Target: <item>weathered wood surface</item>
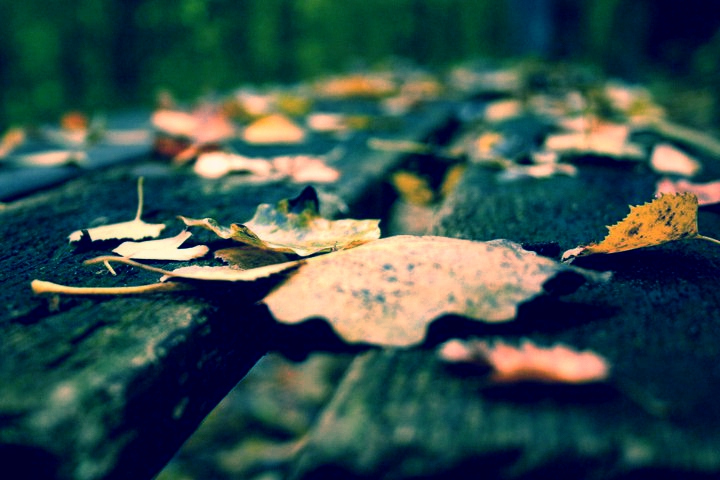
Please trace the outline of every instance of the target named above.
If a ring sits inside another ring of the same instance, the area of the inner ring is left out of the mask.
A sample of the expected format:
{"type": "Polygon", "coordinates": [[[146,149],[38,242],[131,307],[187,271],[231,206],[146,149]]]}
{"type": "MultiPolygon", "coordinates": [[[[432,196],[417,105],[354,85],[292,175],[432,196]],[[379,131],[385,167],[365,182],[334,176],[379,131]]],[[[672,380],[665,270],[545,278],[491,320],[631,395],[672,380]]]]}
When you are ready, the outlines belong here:
{"type": "MultiPolygon", "coordinates": [[[[94,299],[64,297],[56,306],[31,294],[30,281],[35,278],[73,285],[97,286],[134,285],[157,281],[158,275],[125,268],[114,278],[101,267],[82,266],[82,261],[105,251],[76,249],[67,244],[67,234],[79,228],[131,219],[136,209],[136,177],[145,176],[145,221],[167,223],[168,234],[183,229],[176,215],[240,222],[251,218],[258,204],[296,196],[304,186],[282,182],[263,185],[247,184],[238,176],[209,181],[163,163],[142,159],[110,169],[86,173],[62,186],[4,206],[0,213],[0,237],[3,241],[0,269],[3,273],[0,320],[0,461],[5,479],[10,471],[22,478],[149,478],[157,472],[216,404],[264,353],[287,334],[276,329],[265,309],[252,305],[251,301],[213,291],[204,296],[156,296],[94,299]]],[[[348,152],[333,165],[342,172],[342,180],[324,190],[340,195],[355,215],[379,215],[385,192],[380,182],[402,157],[397,153],[368,151],[363,134],[344,141],[348,152]]],[[[390,137],[422,141],[447,120],[448,108],[438,105],[401,120],[400,130],[390,137]]],[[[338,140],[319,139],[314,145],[335,146],[338,140]]],[[[212,241],[200,231],[192,240],[212,241]]],[[[255,154],[271,153],[260,148],[255,154]]]]}
{"type": "MultiPolygon", "coordinates": [[[[355,359],[335,396],[308,437],[306,445],[292,466],[293,478],[326,478],[326,474],[346,478],[654,478],[714,478],[720,471],[720,367],[720,249],[702,241],[686,241],[631,252],[580,259],[575,264],[614,273],[613,281],[603,285],[585,286],[570,296],[533,302],[521,308],[517,321],[503,325],[485,326],[455,318],[442,318],[433,325],[425,350],[372,350],[355,359]],[[612,363],[612,380],[606,385],[565,388],[529,386],[490,387],[481,377],[456,372],[439,363],[431,347],[450,335],[501,338],[514,343],[525,337],[546,346],[559,342],[600,353],[612,363]]],[[[432,233],[478,240],[509,238],[556,257],[566,249],[604,238],[607,225],[614,224],[628,214],[628,204],[642,204],[652,198],[657,177],[645,167],[593,162],[580,166],[580,176],[502,182],[495,171],[472,165],[437,215],[432,233]]],[[[699,232],[716,237],[720,234],[720,215],[714,209],[700,209],[699,232]]],[[[707,180],[720,175],[717,159],[704,158],[707,180]]]]}

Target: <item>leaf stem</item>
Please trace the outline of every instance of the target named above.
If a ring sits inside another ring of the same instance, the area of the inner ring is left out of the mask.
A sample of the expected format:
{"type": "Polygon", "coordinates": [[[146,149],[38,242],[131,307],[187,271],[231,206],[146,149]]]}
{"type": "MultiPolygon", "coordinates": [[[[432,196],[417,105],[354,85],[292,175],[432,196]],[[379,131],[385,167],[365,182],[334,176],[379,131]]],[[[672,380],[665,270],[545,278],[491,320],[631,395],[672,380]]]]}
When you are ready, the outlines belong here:
{"type": "Polygon", "coordinates": [[[714,238],[698,234],[693,238],[695,238],[708,241],[716,244],[720,245],[720,240],[718,240],[714,238]]]}
{"type": "Polygon", "coordinates": [[[137,189],[138,197],[138,206],[135,218],[136,221],[140,221],[143,209],[144,197],[143,189],[144,177],[140,176],[138,179],[137,189]]]}
{"type": "Polygon", "coordinates": [[[123,263],[132,266],[156,273],[163,275],[175,276],[173,272],[141,263],[125,257],[119,257],[108,255],[85,260],[84,264],[89,265],[98,263],[102,263],[107,265],[111,262],[123,263]]]}
{"type": "Polygon", "coordinates": [[[84,296],[101,295],[128,295],[143,294],[159,292],[180,291],[192,289],[189,285],[175,282],[159,283],[135,286],[117,287],[73,287],[40,280],[32,280],[31,287],[34,293],[38,295],[46,294],[65,295],[80,295],[84,296]]]}

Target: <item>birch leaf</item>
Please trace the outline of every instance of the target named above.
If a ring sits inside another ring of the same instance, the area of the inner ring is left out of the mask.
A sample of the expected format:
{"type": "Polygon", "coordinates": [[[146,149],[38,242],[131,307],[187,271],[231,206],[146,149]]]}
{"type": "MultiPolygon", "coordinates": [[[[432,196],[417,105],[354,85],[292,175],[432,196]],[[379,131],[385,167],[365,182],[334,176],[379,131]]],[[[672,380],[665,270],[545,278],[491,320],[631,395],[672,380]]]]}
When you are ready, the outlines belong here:
{"type": "Polygon", "coordinates": [[[207,254],[210,249],[204,245],[199,245],[189,248],[178,248],[193,234],[188,231],[183,231],[176,236],[168,238],[138,242],[128,241],[123,243],[112,251],[124,257],[139,260],[162,260],[185,261],[201,257],[207,254]]]}
{"type": "Polygon", "coordinates": [[[611,368],[604,358],[591,351],[578,351],[570,347],[560,344],[550,347],[540,347],[526,340],[518,348],[500,341],[492,343],[480,340],[459,341],[461,340],[451,340],[441,345],[438,351],[440,358],[451,363],[472,363],[490,367],[490,380],[497,383],[533,382],[582,384],[607,380],[611,368]]]}
{"type": "Polygon", "coordinates": [[[215,219],[192,219],[180,217],[188,226],[200,226],[212,231],[222,238],[234,240],[260,248],[279,252],[292,253],[303,256],[351,248],[376,239],[380,237],[379,220],[366,220],[344,219],[332,221],[319,216],[319,200],[314,188],[307,186],[297,198],[282,200],[275,205],[265,204],[259,205],[253,219],[243,224],[233,224],[229,227],[222,226],[215,219]]]}
{"type": "Polygon", "coordinates": [[[68,238],[71,243],[80,241],[86,234],[91,242],[118,239],[116,240],[125,239],[140,240],[146,238],[157,238],[165,227],[165,224],[149,224],[141,220],[143,205],[143,179],[141,176],[138,180],[137,190],[138,194],[138,207],[135,218],[130,221],[79,230],[71,233],[68,238]]]}
{"type": "Polygon", "coordinates": [[[442,315],[457,314],[488,322],[506,322],[514,319],[519,305],[544,293],[543,285],[560,274],[580,280],[605,281],[609,276],[575,268],[568,270],[567,266],[523,249],[517,244],[507,241],[480,242],[442,237],[395,236],[386,238],[352,249],[307,259],[304,265],[265,298],[265,302],[278,321],[291,324],[318,317],[325,318],[345,341],[395,346],[408,346],[420,343],[424,338],[428,324],[442,315]]]}
{"type": "Polygon", "coordinates": [[[664,244],[676,240],[696,238],[720,243],[716,240],[700,235],[698,231],[697,218],[698,203],[696,195],[689,193],[662,195],[654,200],[643,205],[630,207],[630,213],[621,221],[614,225],[608,227],[608,234],[602,242],[582,246],[566,251],[562,257],[563,261],[576,257],[600,253],[615,253],[664,244]]]}

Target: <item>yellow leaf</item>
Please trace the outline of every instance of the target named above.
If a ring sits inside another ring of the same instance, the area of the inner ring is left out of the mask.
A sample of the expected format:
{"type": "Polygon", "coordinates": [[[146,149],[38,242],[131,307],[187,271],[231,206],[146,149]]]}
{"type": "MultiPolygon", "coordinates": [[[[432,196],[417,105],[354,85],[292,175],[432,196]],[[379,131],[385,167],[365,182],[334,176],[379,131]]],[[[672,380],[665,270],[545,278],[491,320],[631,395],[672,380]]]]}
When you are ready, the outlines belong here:
{"type": "Polygon", "coordinates": [[[708,239],[698,234],[697,218],[698,202],[696,195],[689,193],[681,193],[672,195],[662,195],[651,202],[638,206],[630,206],[630,212],[623,220],[616,224],[608,227],[609,233],[602,242],[579,247],[568,251],[563,254],[563,260],[578,256],[582,256],[599,253],[616,253],[641,248],[659,245],[680,239],[699,238],[708,239]]]}

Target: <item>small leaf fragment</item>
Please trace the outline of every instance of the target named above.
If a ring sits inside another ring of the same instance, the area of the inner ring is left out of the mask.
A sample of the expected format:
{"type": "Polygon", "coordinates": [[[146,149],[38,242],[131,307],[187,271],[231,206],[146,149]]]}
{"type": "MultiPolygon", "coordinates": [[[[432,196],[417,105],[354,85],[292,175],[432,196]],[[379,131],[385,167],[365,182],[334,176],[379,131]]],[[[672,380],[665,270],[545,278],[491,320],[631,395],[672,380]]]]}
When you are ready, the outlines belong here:
{"type": "Polygon", "coordinates": [[[697,219],[698,202],[696,195],[689,193],[662,195],[654,200],[643,205],[630,207],[630,212],[623,220],[612,226],[608,226],[608,234],[602,242],[590,244],[566,251],[562,257],[563,261],[576,257],[600,253],[614,253],[659,245],[680,239],[699,238],[697,219]]]}
{"type": "Polygon", "coordinates": [[[527,340],[521,343],[520,347],[515,347],[501,341],[491,343],[480,340],[451,340],[438,347],[438,356],[449,363],[473,363],[491,367],[490,380],[497,383],[506,383],[529,382],[582,384],[603,381],[609,377],[610,369],[609,363],[602,357],[591,351],[578,351],[570,347],[560,344],[550,347],[540,347],[527,340]]]}
{"type": "Polygon", "coordinates": [[[175,237],[139,242],[128,241],[123,243],[112,251],[124,257],[139,260],[162,260],[185,261],[201,257],[207,254],[209,250],[208,246],[202,245],[183,249],[179,248],[192,234],[191,232],[184,230],[175,237]]]}
{"type": "Polygon", "coordinates": [[[309,258],[304,265],[264,299],[277,321],[293,324],[312,318],[325,318],[340,336],[350,343],[360,342],[389,346],[409,346],[422,342],[429,323],[442,315],[457,314],[488,322],[503,322],[515,319],[518,305],[544,293],[543,284],[558,275],[571,273],[582,280],[605,281],[608,275],[578,269],[567,270],[567,266],[523,249],[517,244],[507,241],[480,242],[442,237],[395,236],[381,239],[356,248],[309,258]]]}

